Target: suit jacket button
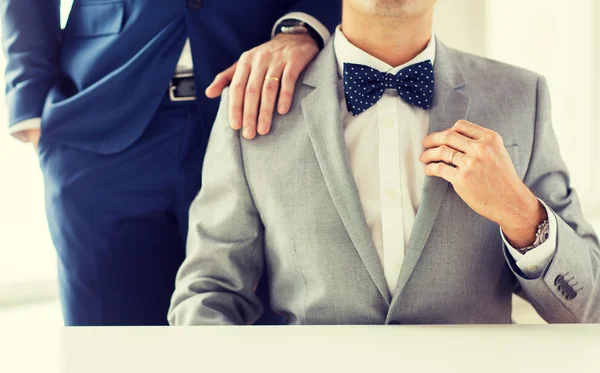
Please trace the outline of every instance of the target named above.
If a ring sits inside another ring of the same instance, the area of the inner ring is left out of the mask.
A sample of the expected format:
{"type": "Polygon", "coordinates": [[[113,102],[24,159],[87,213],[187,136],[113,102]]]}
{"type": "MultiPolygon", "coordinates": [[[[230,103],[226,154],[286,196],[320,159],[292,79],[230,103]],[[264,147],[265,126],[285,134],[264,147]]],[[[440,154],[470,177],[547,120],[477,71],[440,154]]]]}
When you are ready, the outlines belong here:
{"type": "Polygon", "coordinates": [[[558,275],[556,278],[554,283],[558,286],[564,283],[565,281],[564,276],[562,275],[558,275]]]}
{"type": "Polygon", "coordinates": [[[577,295],[577,291],[573,291],[569,293],[568,293],[566,297],[567,300],[571,300],[575,298],[577,295]]]}
{"type": "Polygon", "coordinates": [[[564,292],[570,288],[570,285],[568,283],[564,282],[558,286],[558,290],[564,293],[564,292]]]}
{"type": "Polygon", "coordinates": [[[189,9],[193,10],[197,10],[201,8],[202,4],[202,0],[187,0],[187,5],[189,9]]]}

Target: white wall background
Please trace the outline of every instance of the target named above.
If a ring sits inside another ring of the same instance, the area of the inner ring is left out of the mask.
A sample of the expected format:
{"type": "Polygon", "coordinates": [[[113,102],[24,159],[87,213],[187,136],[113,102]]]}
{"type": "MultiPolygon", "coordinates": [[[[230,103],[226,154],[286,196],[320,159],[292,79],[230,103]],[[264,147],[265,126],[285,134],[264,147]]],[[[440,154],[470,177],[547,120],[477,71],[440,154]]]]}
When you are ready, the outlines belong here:
{"type": "Polygon", "coordinates": [[[434,30],[437,36],[446,44],[451,47],[470,53],[482,56],[485,56],[486,52],[485,17],[486,1],[482,0],[438,0],[438,2],[434,16],[434,30]]]}

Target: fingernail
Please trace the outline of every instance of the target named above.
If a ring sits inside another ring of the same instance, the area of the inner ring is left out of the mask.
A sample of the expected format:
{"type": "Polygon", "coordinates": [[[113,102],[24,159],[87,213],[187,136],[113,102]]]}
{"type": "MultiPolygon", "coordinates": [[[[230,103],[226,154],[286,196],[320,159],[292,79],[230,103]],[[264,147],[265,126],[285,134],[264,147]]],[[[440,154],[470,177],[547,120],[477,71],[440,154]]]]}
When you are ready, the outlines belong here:
{"type": "Polygon", "coordinates": [[[252,139],[254,135],[252,130],[248,127],[245,127],[244,130],[244,137],[247,139],[252,139]]]}
{"type": "Polygon", "coordinates": [[[241,126],[240,120],[238,119],[233,119],[231,122],[231,124],[232,128],[237,129],[239,129],[241,126]]]}
{"type": "Polygon", "coordinates": [[[282,114],[287,112],[287,107],[284,105],[280,105],[278,109],[280,111],[278,112],[282,114]]]}
{"type": "Polygon", "coordinates": [[[266,131],[266,125],[264,123],[260,123],[262,124],[259,124],[258,129],[258,133],[262,135],[264,135],[266,131]]]}

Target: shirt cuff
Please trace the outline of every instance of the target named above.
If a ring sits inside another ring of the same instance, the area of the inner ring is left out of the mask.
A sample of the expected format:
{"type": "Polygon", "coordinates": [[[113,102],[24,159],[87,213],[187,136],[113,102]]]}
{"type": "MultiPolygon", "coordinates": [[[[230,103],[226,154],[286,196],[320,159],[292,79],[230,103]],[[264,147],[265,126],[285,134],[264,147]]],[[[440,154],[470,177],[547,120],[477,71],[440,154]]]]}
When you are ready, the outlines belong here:
{"type": "Polygon", "coordinates": [[[9,134],[21,141],[25,142],[29,142],[28,138],[23,131],[34,129],[41,129],[41,118],[32,118],[17,123],[9,127],[9,134]]]}
{"type": "Polygon", "coordinates": [[[314,17],[306,13],[302,12],[291,12],[278,19],[275,23],[272,30],[272,36],[274,36],[278,25],[283,21],[289,19],[296,19],[301,21],[309,25],[322,37],[324,46],[327,43],[331,36],[331,34],[327,28],[318,20],[314,17]]]}
{"type": "Polygon", "coordinates": [[[519,253],[516,249],[509,244],[504,235],[501,228],[500,233],[504,243],[519,268],[528,279],[535,279],[540,277],[543,271],[551,260],[556,252],[557,240],[557,222],[554,214],[542,200],[538,199],[542,204],[546,210],[549,222],[549,236],[547,240],[539,246],[524,254],[519,253]]]}

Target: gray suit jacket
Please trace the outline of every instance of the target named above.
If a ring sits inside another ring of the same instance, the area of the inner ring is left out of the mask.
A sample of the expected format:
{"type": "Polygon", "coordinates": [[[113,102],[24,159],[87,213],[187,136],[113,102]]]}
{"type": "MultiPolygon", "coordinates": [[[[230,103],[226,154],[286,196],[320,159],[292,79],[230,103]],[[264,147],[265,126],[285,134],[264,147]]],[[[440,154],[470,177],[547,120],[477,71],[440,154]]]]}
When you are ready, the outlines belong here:
{"type": "Polygon", "coordinates": [[[229,127],[227,93],[223,98],[205,158],[202,190],[191,206],[187,257],[179,271],[168,318],[171,324],[252,324],[264,309],[254,291],[263,272],[268,277],[272,309],[285,316],[290,324],[332,324],[511,323],[511,295],[519,286],[543,318],[549,322],[600,322],[600,248],[597,236],[582,215],[579,200],[571,185],[551,124],[549,95],[545,79],[534,73],[453,50],[438,41],[435,68],[435,96],[431,107],[429,133],[451,127],[458,119],[466,119],[500,133],[517,171],[528,187],[552,209],[558,221],[556,254],[539,279],[525,279],[503,246],[498,225],[478,215],[467,206],[444,179],[426,176],[422,197],[395,292],[390,293],[361,208],[358,192],[350,169],[340,119],[338,89],[339,80],[333,43],[329,43],[300,79],[292,108],[286,116],[275,116],[271,133],[248,142],[229,127]],[[578,294],[572,299],[555,282],[558,275],[564,275],[578,294]]]}

